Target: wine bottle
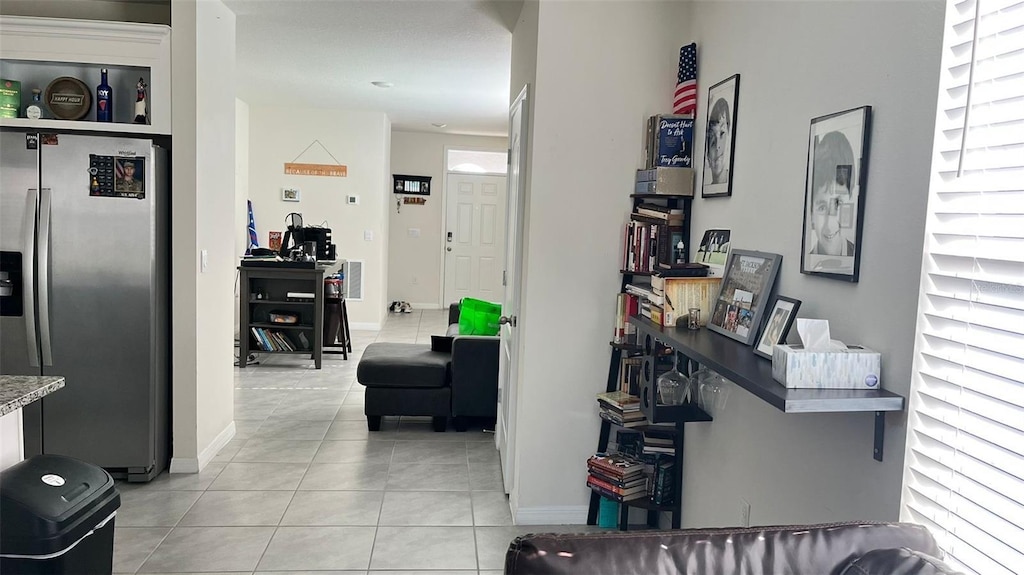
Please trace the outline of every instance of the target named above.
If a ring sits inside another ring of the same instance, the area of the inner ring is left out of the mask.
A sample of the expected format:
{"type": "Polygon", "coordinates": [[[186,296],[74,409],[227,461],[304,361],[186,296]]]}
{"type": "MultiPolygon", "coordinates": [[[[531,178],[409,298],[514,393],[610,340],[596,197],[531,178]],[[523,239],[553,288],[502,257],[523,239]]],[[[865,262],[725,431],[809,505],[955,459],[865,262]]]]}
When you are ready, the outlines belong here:
{"type": "Polygon", "coordinates": [[[101,82],[96,89],[96,121],[101,122],[113,122],[113,100],[111,87],[108,84],[108,70],[104,68],[101,71],[101,82]]]}

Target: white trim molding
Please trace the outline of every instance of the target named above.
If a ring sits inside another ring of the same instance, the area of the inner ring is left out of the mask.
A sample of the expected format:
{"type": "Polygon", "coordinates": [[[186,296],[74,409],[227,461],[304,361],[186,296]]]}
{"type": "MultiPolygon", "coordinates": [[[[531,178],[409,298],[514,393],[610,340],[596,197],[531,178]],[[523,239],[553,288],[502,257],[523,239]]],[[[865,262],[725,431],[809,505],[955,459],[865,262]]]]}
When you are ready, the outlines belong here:
{"type": "Polygon", "coordinates": [[[214,440],[201,451],[198,458],[171,458],[169,473],[175,474],[180,473],[198,473],[208,465],[222,448],[228,444],[234,437],[236,433],[236,426],[233,420],[218,435],[214,440]]]}

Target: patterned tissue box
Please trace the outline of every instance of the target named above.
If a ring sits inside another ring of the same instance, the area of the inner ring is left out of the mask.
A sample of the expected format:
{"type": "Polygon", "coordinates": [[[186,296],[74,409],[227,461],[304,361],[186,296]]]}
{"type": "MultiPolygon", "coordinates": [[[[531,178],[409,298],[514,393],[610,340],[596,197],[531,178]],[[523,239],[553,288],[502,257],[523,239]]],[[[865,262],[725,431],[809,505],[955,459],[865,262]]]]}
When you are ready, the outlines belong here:
{"type": "Polygon", "coordinates": [[[880,389],[880,353],[860,346],[849,346],[846,350],[823,351],[809,351],[804,349],[802,345],[791,345],[779,344],[774,347],[772,362],[772,373],[774,379],[788,388],[847,389],[880,389]]]}

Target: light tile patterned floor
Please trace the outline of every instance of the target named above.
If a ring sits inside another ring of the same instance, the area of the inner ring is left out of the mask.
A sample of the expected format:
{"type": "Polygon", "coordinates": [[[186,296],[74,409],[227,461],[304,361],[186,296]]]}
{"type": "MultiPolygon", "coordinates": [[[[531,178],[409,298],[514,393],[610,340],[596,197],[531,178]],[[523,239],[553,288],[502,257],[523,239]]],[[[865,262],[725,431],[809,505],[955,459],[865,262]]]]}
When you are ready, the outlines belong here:
{"type": "Polygon", "coordinates": [[[446,331],[447,310],[391,314],[381,332],[355,332],[354,353],[347,362],[336,356],[325,357],[322,370],[313,369],[311,360],[287,356],[262,357],[260,365],[235,370],[236,436],[199,475],[163,475],[147,485],[121,484],[123,504],[117,517],[115,535],[115,573],[292,573],[305,572],[386,575],[495,575],[501,573],[505,551],[514,535],[546,529],[512,526],[492,434],[481,431],[434,433],[429,418],[385,419],[381,432],[368,433],[363,412],[363,389],[355,380],[356,363],[367,344],[377,341],[430,343],[430,335],[446,331]]]}

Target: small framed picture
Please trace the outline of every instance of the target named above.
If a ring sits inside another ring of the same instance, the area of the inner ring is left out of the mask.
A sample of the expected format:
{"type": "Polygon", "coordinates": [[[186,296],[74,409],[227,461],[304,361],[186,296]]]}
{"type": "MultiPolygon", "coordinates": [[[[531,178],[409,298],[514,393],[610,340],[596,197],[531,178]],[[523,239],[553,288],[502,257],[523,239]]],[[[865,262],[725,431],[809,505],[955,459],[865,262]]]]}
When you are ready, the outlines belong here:
{"type": "Polygon", "coordinates": [[[806,175],[800,272],[851,282],[858,282],[863,227],[865,186],[867,179],[871,115],[871,106],[865,106],[811,120],[806,175]]]}
{"type": "Polygon", "coordinates": [[[706,134],[704,145],[704,163],[702,175],[701,198],[731,196],[738,99],[740,75],[736,74],[709,88],[706,134]]]}
{"type": "Polygon", "coordinates": [[[801,304],[802,301],[782,296],[777,296],[769,313],[753,350],[755,354],[771,360],[774,346],[779,343],[784,343],[801,304]]]}
{"type": "Polygon", "coordinates": [[[733,249],[727,262],[719,293],[713,308],[707,325],[708,329],[737,340],[746,345],[752,344],[766,309],[783,257],[779,254],[733,249]]]}
{"type": "Polygon", "coordinates": [[[300,189],[293,189],[283,188],[282,191],[282,200],[292,202],[300,202],[300,189]]]}

